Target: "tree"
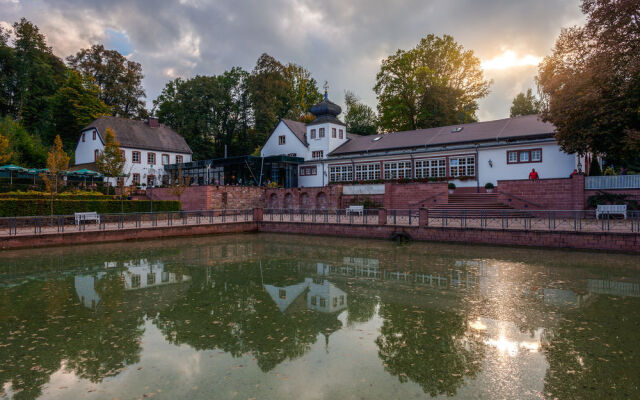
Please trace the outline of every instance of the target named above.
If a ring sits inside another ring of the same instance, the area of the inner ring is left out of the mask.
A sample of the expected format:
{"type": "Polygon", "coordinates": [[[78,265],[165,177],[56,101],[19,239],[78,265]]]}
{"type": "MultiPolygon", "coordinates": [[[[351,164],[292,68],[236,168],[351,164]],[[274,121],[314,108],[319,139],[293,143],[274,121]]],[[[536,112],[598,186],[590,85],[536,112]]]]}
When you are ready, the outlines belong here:
{"type": "Polygon", "coordinates": [[[102,44],[86,49],[82,49],[74,56],[69,56],[67,60],[68,64],[83,75],[92,76],[100,89],[100,100],[112,108],[112,115],[126,118],[142,118],[146,116],[145,103],[143,99],[147,96],[142,86],[143,77],[141,64],[129,60],[115,50],[106,50],[102,44]]]}
{"type": "Polygon", "coordinates": [[[184,177],[182,169],[180,165],[178,166],[176,174],[172,176],[170,189],[171,193],[177,197],[179,201],[181,201],[181,197],[186,190],[187,190],[190,185],[191,181],[191,177],[184,177]]]}
{"type": "Polygon", "coordinates": [[[0,163],[5,163],[9,161],[12,157],[13,153],[10,148],[9,139],[0,133],[0,163]]]}
{"type": "Polygon", "coordinates": [[[79,132],[84,127],[100,116],[110,114],[110,108],[99,98],[100,94],[100,90],[94,82],[93,78],[89,76],[82,76],[76,71],[70,69],[67,73],[67,80],[50,99],[51,118],[50,135],[52,137],[54,131],[62,137],[66,152],[73,152],[79,132]]]}
{"type": "Polygon", "coordinates": [[[125,159],[120,148],[119,143],[115,137],[115,133],[111,128],[107,128],[105,132],[105,144],[103,152],[99,154],[96,160],[96,164],[98,171],[108,178],[117,178],[122,176],[123,174],[125,163],[125,159]]]}
{"type": "Polygon", "coordinates": [[[513,100],[512,105],[510,109],[510,117],[514,117],[528,115],[539,114],[542,108],[542,103],[532,94],[532,90],[529,88],[526,93],[522,92],[517,95],[513,100]]]}
{"type": "Polygon", "coordinates": [[[608,161],[629,164],[637,161],[640,150],[640,44],[640,30],[637,25],[640,14],[640,3],[634,0],[605,1],[583,0],[582,9],[587,21],[585,26],[563,29],[555,44],[552,54],[546,57],[540,65],[537,82],[547,106],[542,114],[544,120],[553,123],[556,128],[556,138],[565,152],[582,154],[589,152],[604,154],[608,161]]]}
{"type": "Polygon", "coordinates": [[[376,134],[378,129],[377,121],[377,117],[374,111],[370,107],[365,104],[360,102],[358,97],[353,92],[347,91],[345,94],[346,111],[344,119],[347,126],[347,132],[362,135],[367,135],[376,134]]]}
{"type": "Polygon", "coordinates": [[[479,60],[471,50],[466,50],[447,35],[440,37],[430,34],[413,49],[407,51],[401,50],[383,60],[381,68],[376,77],[375,91],[378,96],[378,111],[381,127],[385,130],[395,131],[408,130],[471,122],[476,121],[477,101],[488,94],[491,82],[484,79],[479,60]]]}
{"type": "Polygon", "coordinates": [[[0,135],[4,136],[8,140],[11,154],[10,162],[15,164],[38,168],[42,168],[46,165],[47,149],[37,137],[28,133],[26,129],[17,121],[13,120],[10,116],[6,116],[0,119],[0,135]]]}
{"type": "Polygon", "coordinates": [[[40,175],[45,184],[46,189],[50,196],[51,215],[53,215],[53,207],[54,199],[63,180],[62,173],[68,169],[70,157],[64,152],[62,141],[59,135],[54,138],[54,144],[48,154],[47,161],[47,166],[48,172],[40,175]]]}

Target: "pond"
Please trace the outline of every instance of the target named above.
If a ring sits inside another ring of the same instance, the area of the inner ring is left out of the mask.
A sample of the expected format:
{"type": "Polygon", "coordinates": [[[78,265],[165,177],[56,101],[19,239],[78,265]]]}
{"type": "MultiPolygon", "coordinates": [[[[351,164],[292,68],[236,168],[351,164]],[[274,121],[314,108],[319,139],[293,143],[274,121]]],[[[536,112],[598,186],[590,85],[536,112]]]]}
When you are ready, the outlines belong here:
{"type": "Polygon", "coordinates": [[[396,244],[385,241],[269,234],[248,234],[0,252],[0,398],[31,399],[138,399],[370,399],[415,398],[509,399],[640,398],[640,257],[631,255],[422,243],[396,244]]]}

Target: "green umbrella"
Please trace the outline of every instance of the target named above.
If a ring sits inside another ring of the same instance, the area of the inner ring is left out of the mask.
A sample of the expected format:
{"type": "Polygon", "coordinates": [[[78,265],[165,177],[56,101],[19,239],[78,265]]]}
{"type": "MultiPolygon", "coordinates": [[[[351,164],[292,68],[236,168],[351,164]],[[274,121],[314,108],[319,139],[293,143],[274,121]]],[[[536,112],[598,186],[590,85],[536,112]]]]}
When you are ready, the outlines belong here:
{"type": "Polygon", "coordinates": [[[80,169],[82,170],[72,171],[67,174],[73,176],[83,177],[84,179],[85,187],[86,185],[86,179],[87,177],[91,177],[91,182],[93,185],[93,180],[94,176],[95,178],[104,177],[101,173],[87,169],[80,169]]]}
{"type": "Polygon", "coordinates": [[[34,183],[35,186],[36,182],[36,176],[40,175],[41,173],[48,174],[49,171],[48,168],[39,169],[33,168],[27,171],[27,173],[33,175],[34,183]]]}
{"type": "Polygon", "coordinates": [[[12,176],[13,172],[23,172],[27,171],[27,169],[22,167],[11,164],[0,167],[0,171],[10,172],[10,183],[12,186],[12,176]]]}

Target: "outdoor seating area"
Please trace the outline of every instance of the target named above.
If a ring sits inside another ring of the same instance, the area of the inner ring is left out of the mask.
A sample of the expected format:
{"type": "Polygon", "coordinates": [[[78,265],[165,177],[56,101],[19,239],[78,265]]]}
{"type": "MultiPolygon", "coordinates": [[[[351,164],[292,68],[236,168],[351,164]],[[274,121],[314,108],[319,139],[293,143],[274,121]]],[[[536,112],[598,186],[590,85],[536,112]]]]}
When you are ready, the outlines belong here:
{"type": "MultiPolygon", "coordinates": [[[[33,185],[34,188],[44,188],[42,176],[50,176],[50,171],[46,168],[39,169],[35,168],[27,168],[16,165],[10,164],[8,165],[0,166],[0,178],[8,179],[8,189],[12,190],[14,185],[24,184],[33,185]]],[[[91,189],[95,189],[98,183],[102,184],[104,175],[96,171],[87,169],[69,170],[61,172],[65,185],[81,187],[91,189]]]]}

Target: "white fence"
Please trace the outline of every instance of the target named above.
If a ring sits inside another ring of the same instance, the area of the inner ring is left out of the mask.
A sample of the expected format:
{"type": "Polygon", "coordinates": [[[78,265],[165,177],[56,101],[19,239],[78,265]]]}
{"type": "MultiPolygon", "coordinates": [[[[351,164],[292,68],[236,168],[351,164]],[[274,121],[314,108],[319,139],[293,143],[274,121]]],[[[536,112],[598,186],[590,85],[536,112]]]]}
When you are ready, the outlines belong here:
{"type": "Polygon", "coordinates": [[[585,189],[590,190],[620,189],[640,189],[640,175],[620,175],[616,176],[589,176],[585,178],[585,189]]]}

